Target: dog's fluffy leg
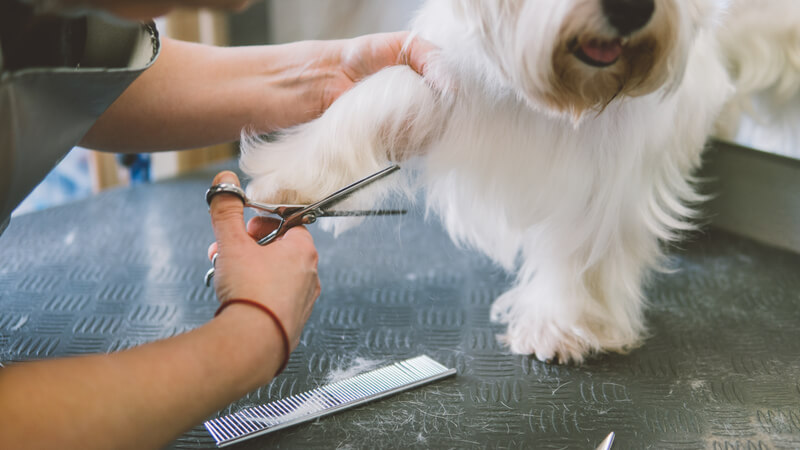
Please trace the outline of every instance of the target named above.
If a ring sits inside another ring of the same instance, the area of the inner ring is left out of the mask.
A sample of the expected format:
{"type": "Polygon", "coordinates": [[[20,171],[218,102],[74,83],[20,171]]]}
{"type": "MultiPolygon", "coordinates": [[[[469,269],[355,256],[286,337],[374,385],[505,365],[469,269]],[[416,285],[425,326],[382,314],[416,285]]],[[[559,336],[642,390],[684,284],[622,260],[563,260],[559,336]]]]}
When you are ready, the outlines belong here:
{"type": "MultiPolygon", "coordinates": [[[[318,119],[286,131],[273,142],[256,138],[244,138],[242,145],[241,169],[253,179],[247,188],[248,195],[259,201],[278,203],[308,203],[320,199],[342,187],[387,166],[390,161],[402,161],[418,153],[439,127],[441,115],[437,96],[424,79],[407,67],[397,66],[385,69],[365,80],[343,95],[318,119]]],[[[340,207],[355,208],[372,208],[384,193],[400,184],[399,177],[393,176],[373,185],[350,198],[340,207]]],[[[341,231],[342,220],[336,222],[337,231],[341,231]]]]}
{"type": "Polygon", "coordinates": [[[645,329],[643,317],[643,298],[639,285],[644,272],[644,260],[652,259],[658,253],[656,241],[648,236],[640,236],[648,242],[645,248],[636,249],[619,247],[610,252],[594,266],[587,268],[580,267],[583,262],[578,258],[565,258],[554,253],[544,261],[533,269],[528,260],[520,272],[516,286],[496,300],[492,308],[492,319],[507,324],[507,331],[499,338],[516,354],[535,354],[539,360],[564,363],[572,361],[578,363],[592,353],[610,351],[623,353],[637,346],[645,329]]]}
{"type": "Polygon", "coordinates": [[[580,363],[589,354],[606,351],[625,352],[638,345],[645,328],[642,311],[643,301],[640,284],[645,272],[660,257],[656,238],[640,224],[627,223],[624,237],[611,237],[607,248],[587,265],[587,254],[592,252],[591,243],[572,248],[570,243],[556,239],[545,243],[530,239],[523,247],[523,264],[519,271],[516,286],[496,300],[492,307],[492,319],[507,325],[507,331],[499,338],[516,354],[535,354],[539,360],[565,363],[570,361],[580,363]]]}

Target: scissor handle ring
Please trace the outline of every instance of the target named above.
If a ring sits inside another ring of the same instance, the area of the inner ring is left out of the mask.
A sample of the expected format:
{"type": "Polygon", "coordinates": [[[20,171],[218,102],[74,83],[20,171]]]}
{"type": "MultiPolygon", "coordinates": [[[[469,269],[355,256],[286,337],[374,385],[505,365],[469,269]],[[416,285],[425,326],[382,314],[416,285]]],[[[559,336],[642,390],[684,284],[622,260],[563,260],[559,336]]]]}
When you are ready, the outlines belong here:
{"type": "Polygon", "coordinates": [[[205,196],[207,204],[210,206],[213,198],[215,196],[223,193],[236,195],[246,205],[246,195],[243,189],[238,186],[234,184],[228,183],[221,183],[212,186],[208,189],[205,196]]]}
{"type": "Polygon", "coordinates": [[[280,217],[279,225],[270,233],[257,241],[258,245],[264,246],[274,241],[278,237],[283,234],[286,221],[284,217],[280,217]]]}

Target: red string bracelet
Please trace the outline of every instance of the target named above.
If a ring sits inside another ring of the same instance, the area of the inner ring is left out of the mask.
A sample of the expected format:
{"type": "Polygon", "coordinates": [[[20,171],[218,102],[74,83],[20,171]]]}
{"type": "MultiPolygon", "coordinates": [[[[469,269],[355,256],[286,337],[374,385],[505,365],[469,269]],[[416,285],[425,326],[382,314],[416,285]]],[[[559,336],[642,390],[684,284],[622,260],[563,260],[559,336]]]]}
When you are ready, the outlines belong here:
{"type": "Polygon", "coordinates": [[[225,309],[229,306],[236,303],[245,304],[255,307],[261,310],[271,317],[281,334],[283,340],[285,357],[281,366],[275,375],[276,376],[281,374],[288,364],[290,355],[290,345],[288,335],[282,323],[276,314],[267,306],[255,301],[247,299],[237,299],[228,300],[222,303],[216,311],[214,315],[216,317],[225,309]]]}

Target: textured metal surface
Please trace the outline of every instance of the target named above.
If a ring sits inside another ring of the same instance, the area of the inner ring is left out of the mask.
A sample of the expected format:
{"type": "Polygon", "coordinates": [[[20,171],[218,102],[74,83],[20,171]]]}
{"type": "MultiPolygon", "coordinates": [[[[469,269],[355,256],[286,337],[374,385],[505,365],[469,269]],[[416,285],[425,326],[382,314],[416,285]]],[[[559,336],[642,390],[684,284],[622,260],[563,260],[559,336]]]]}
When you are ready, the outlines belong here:
{"type": "MultiPolygon", "coordinates": [[[[224,410],[222,415],[312,389],[325,382],[329,372],[361,359],[390,363],[425,353],[459,372],[457,377],[241,444],[233,448],[593,448],[611,431],[618,433],[614,448],[800,449],[800,257],[713,229],[673,253],[678,272],[657,275],[647,290],[652,306],[648,314],[651,337],[632,354],[599,356],[579,367],[549,366],[529,357],[507,354],[493,337],[503,329],[487,321],[490,302],[510,284],[507,276],[483,257],[454,247],[436,222],[425,224],[417,211],[406,217],[369,218],[361,227],[336,239],[312,226],[319,250],[323,293],[284,374],[224,410]]],[[[0,240],[0,362],[121,349],[188,330],[209,320],[217,305],[212,291],[201,284],[207,266],[206,249],[212,235],[203,195],[213,176],[211,172],[176,181],[109,192],[88,201],[16,218],[0,240]]],[[[171,444],[171,448],[213,448],[211,437],[200,424],[171,444]]]]}

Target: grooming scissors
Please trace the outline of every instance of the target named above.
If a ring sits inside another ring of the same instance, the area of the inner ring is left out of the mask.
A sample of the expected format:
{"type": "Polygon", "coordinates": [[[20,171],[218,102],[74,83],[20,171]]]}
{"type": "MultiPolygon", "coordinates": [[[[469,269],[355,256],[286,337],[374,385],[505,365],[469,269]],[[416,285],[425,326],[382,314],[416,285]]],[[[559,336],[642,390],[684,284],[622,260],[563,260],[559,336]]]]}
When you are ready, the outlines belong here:
{"type": "Polygon", "coordinates": [[[615,433],[611,432],[600,444],[596,449],[597,450],[610,450],[612,447],[615,437],[615,433]]]}
{"type": "MultiPolygon", "coordinates": [[[[220,194],[233,194],[240,198],[246,207],[255,209],[273,216],[277,216],[279,223],[276,229],[256,242],[260,245],[267,245],[287,232],[290,228],[301,225],[313,224],[320,217],[341,217],[391,215],[405,214],[406,210],[338,210],[334,211],[328,209],[347,198],[354,192],[400,169],[399,165],[392,165],[351,184],[316,202],[309,205],[278,205],[261,203],[250,200],[243,189],[233,184],[224,183],[211,186],[206,193],[206,200],[209,206],[214,196],[220,194]]],[[[205,284],[210,287],[215,271],[214,266],[205,275],[205,284]]],[[[214,265],[218,254],[216,252],[212,258],[212,265],[214,265]]]]}

